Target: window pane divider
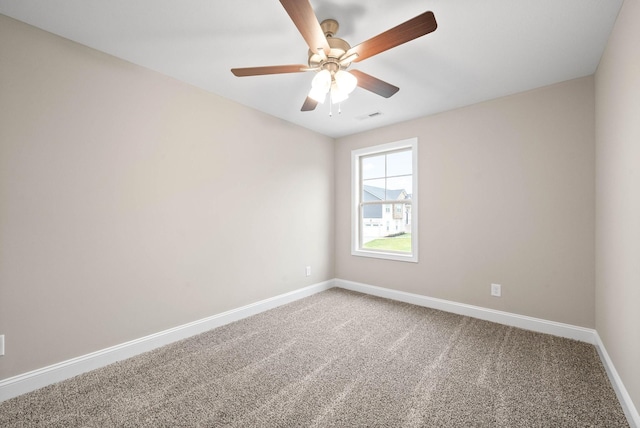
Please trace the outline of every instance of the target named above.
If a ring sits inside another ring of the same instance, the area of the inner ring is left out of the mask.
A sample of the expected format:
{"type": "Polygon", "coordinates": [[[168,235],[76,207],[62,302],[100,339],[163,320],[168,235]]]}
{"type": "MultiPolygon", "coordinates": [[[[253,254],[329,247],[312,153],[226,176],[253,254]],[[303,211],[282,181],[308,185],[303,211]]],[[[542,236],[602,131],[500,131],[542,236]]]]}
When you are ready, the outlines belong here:
{"type": "Polygon", "coordinates": [[[374,201],[364,201],[360,202],[361,207],[362,206],[367,205],[391,205],[404,204],[411,205],[411,199],[405,199],[403,200],[396,200],[374,201]]]}

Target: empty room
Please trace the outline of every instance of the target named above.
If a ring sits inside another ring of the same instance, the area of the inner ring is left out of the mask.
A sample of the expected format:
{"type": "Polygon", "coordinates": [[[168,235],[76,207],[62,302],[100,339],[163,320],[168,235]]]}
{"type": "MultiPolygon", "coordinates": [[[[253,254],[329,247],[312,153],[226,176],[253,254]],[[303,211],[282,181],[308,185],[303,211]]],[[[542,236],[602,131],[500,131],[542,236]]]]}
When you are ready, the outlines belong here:
{"type": "Polygon", "coordinates": [[[0,427],[142,426],[327,427],[640,427],[640,262],[640,0],[355,1],[351,0],[184,1],[0,0],[0,427]]]}

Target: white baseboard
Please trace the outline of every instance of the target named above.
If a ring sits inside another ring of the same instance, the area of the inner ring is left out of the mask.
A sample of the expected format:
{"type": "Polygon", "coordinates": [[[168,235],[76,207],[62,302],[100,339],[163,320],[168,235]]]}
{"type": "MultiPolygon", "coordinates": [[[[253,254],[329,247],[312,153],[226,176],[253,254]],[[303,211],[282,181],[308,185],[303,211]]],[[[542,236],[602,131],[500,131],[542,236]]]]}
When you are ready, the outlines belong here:
{"type": "Polygon", "coordinates": [[[596,332],[596,345],[602,362],[607,372],[609,378],[617,395],[629,423],[632,428],[640,428],[640,414],[639,414],[613,364],[599,335],[596,332]]]}
{"type": "Polygon", "coordinates": [[[346,289],[389,299],[431,308],[461,315],[468,316],[524,329],[582,341],[596,345],[596,334],[595,330],[567,324],[485,308],[436,298],[379,287],[340,279],[335,279],[335,286],[346,289]]]}
{"type": "Polygon", "coordinates": [[[277,296],[173,328],[65,361],[9,378],[0,381],[0,402],[46,386],[110,364],[157,348],[259,313],[328,289],[333,287],[333,281],[330,280],[277,296]]]}
{"type": "Polygon", "coordinates": [[[505,312],[424,296],[335,278],[335,286],[346,289],[398,301],[481,319],[524,329],[577,340],[595,345],[607,373],[631,427],[640,428],[640,417],[606,350],[596,330],[505,312]]]}

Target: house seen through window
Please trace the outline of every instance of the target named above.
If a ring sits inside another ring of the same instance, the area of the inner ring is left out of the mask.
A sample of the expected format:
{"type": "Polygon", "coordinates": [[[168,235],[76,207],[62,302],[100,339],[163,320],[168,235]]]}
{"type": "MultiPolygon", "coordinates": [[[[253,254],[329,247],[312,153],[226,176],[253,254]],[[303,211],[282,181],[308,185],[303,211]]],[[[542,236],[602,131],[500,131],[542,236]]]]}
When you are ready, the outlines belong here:
{"type": "Polygon", "coordinates": [[[362,256],[411,261],[417,261],[417,232],[416,216],[417,206],[417,139],[413,139],[352,151],[352,171],[353,175],[352,192],[353,205],[352,222],[352,254],[362,256]]]}

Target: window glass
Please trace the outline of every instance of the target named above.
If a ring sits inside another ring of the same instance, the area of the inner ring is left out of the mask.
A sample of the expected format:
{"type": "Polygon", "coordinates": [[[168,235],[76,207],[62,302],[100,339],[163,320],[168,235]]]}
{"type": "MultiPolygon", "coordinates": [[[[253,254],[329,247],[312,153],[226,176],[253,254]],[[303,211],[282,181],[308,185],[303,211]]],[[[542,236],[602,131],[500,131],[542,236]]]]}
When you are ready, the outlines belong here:
{"type": "Polygon", "coordinates": [[[377,156],[364,157],[362,160],[362,178],[365,179],[380,178],[385,176],[385,155],[377,156]]]}
{"type": "Polygon", "coordinates": [[[387,157],[387,167],[386,176],[392,176],[411,175],[412,171],[412,154],[411,150],[401,151],[402,152],[390,153],[387,157]]]}

